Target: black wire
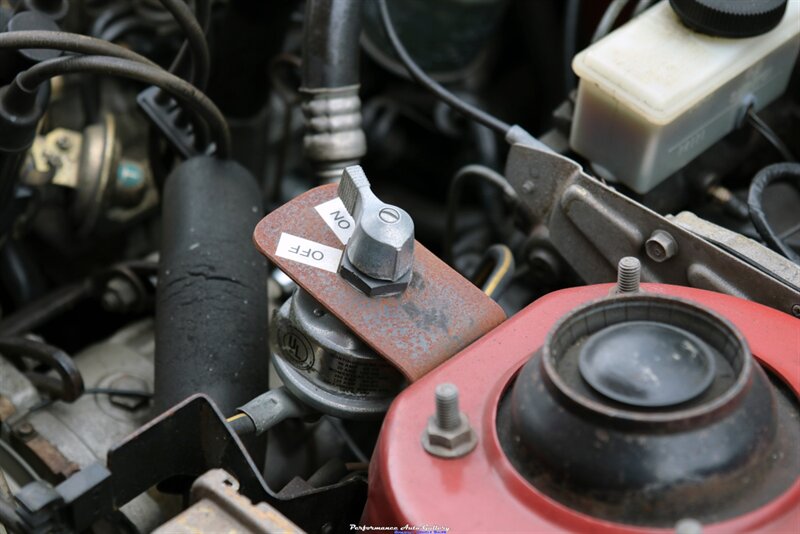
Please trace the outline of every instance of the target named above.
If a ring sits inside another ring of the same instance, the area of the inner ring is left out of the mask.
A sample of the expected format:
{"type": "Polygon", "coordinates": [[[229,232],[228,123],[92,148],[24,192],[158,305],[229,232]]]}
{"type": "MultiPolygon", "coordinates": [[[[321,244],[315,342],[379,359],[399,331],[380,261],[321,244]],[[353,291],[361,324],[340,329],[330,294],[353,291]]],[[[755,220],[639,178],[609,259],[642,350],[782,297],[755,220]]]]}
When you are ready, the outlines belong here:
{"type": "Polygon", "coordinates": [[[477,108],[462,100],[431,78],[416,64],[407,51],[397,35],[391,19],[386,0],[378,0],[383,27],[394,50],[413,79],[437,97],[468,117],[488,127],[501,135],[506,136],[512,126],[497,118],[477,108]]]}
{"type": "Polygon", "coordinates": [[[211,68],[211,56],[206,39],[206,31],[211,12],[211,0],[197,0],[197,17],[183,0],[159,0],[164,7],[170,12],[186,35],[186,41],[182,46],[169,69],[172,74],[183,77],[186,67],[186,59],[190,50],[192,61],[188,81],[201,90],[205,90],[211,68]]]}
{"type": "Polygon", "coordinates": [[[760,116],[759,117],[752,107],[748,109],[747,116],[748,121],[759,134],[763,136],[780,154],[783,159],[788,162],[796,162],[797,160],[788,147],[772,128],[767,125],[760,116]]]}
{"type": "Polygon", "coordinates": [[[84,394],[101,395],[110,395],[124,397],[152,399],[153,395],[152,393],[145,391],[110,388],[89,388],[84,390],[84,394]]]}
{"type": "Polygon", "coordinates": [[[184,103],[189,110],[197,116],[201,125],[207,124],[213,132],[217,154],[224,159],[231,154],[231,138],[227,123],[222,113],[209,98],[195,87],[178,77],[158,68],[124,59],[101,56],[55,58],[36,64],[17,76],[17,83],[24,90],[31,91],[43,83],[56,76],[78,73],[89,73],[118,76],[135,80],[160,87],[178,100],[184,103]]]}
{"type": "Polygon", "coordinates": [[[445,261],[449,264],[453,265],[453,245],[455,237],[455,221],[464,182],[470,178],[479,178],[501,189],[505,196],[514,200],[518,196],[504,176],[488,167],[481,165],[467,165],[458,171],[451,182],[447,199],[446,218],[443,242],[443,254],[445,261]]]}
{"type": "MultiPolygon", "coordinates": [[[[170,12],[185,34],[187,40],[170,68],[170,72],[179,74],[179,70],[183,68],[185,54],[183,50],[187,48],[191,50],[191,56],[192,60],[189,81],[202,90],[207,86],[210,69],[210,54],[205,35],[205,31],[186,2],[182,0],[159,0],[165,9],[170,12]]],[[[198,8],[205,10],[204,5],[198,8]]]]}
{"type": "Polygon", "coordinates": [[[800,164],[794,163],[779,163],[768,166],[758,172],[751,183],[748,194],[748,205],[751,219],[758,233],[770,248],[780,253],[791,261],[800,264],[800,255],[785,243],[775,232],[768,221],[762,205],[763,191],[770,185],[776,182],[793,180],[800,189],[800,164]]]}
{"type": "Polygon", "coordinates": [[[145,57],[121,46],[96,38],[65,32],[34,30],[19,31],[0,33],[0,49],[52,49],[84,54],[108,56],[134,61],[154,67],[158,66],[145,57]]]}

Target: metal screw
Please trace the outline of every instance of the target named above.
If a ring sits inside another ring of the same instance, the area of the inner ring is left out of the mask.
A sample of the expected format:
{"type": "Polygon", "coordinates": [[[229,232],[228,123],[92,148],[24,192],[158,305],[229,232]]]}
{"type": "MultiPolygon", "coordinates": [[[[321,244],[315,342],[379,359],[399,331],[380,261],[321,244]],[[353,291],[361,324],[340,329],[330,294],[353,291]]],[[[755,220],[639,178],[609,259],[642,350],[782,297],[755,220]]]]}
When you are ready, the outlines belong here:
{"type": "Polygon", "coordinates": [[[16,435],[20,438],[27,438],[32,436],[36,432],[32,425],[28,422],[23,422],[17,426],[16,426],[14,430],[16,435]]]}
{"type": "Polygon", "coordinates": [[[441,458],[457,458],[465,455],[472,451],[477,445],[477,437],[470,424],[466,415],[459,410],[459,396],[457,387],[450,383],[444,383],[436,386],[435,393],[435,415],[431,416],[422,437],[422,445],[428,453],[441,458]]]}
{"type": "Polygon", "coordinates": [[[675,526],[675,534],[702,534],[703,530],[702,525],[699,521],[689,518],[685,518],[678,521],[675,526]]]}
{"type": "Polygon", "coordinates": [[[438,384],[435,390],[436,414],[436,419],[438,424],[442,429],[451,430],[457,428],[460,422],[460,416],[458,392],[457,387],[450,383],[438,384]]]}
{"type": "Polygon", "coordinates": [[[795,316],[800,317],[800,304],[796,304],[792,306],[792,312],[795,316]]]}
{"type": "Polygon", "coordinates": [[[638,292],[640,287],[641,269],[641,263],[636,257],[628,256],[621,259],[618,264],[617,293],[631,293],[638,292]]]}
{"type": "Polygon", "coordinates": [[[655,230],[646,243],[645,248],[647,254],[651,259],[657,262],[663,262],[675,256],[678,251],[678,244],[672,235],[665,231],[661,230],[655,230]]]}

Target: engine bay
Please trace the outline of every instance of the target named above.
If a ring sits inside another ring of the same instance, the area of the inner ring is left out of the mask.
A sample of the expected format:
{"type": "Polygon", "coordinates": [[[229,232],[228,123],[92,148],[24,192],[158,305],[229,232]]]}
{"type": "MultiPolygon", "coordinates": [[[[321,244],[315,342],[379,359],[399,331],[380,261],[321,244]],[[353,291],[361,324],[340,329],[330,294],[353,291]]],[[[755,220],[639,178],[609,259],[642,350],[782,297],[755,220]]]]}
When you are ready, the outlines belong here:
{"type": "Polygon", "coordinates": [[[0,0],[0,533],[394,532],[795,533],[800,518],[800,0],[0,0]]]}

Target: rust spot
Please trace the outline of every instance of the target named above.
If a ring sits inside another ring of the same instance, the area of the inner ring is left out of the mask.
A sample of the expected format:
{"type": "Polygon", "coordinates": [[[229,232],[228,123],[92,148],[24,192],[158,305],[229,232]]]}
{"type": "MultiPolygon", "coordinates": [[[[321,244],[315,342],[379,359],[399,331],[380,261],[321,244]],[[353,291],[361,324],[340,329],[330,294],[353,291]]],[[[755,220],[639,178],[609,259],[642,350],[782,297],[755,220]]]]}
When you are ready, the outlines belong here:
{"type": "Polygon", "coordinates": [[[51,443],[42,437],[37,435],[23,442],[25,446],[43,463],[50,472],[59,477],[67,478],[81,469],[76,463],[69,460],[51,443]]]}

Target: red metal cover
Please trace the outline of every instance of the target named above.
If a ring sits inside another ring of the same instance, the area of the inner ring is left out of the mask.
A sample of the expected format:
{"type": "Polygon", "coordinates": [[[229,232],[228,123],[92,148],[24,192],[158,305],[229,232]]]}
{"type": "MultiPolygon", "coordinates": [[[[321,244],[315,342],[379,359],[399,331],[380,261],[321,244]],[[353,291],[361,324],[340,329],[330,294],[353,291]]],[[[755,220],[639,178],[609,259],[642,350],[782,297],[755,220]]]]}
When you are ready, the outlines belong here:
{"type": "Polygon", "coordinates": [[[338,318],[378,353],[394,364],[411,381],[417,380],[503,321],[505,316],[501,308],[481,291],[416,241],[411,285],[401,295],[371,299],[349,284],[336,273],[277,256],[276,251],[281,235],[285,233],[341,250],[343,245],[314,208],[338,196],[336,184],[314,188],[267,215],[257,226],[254,233],[254,241],[258,249],[271,261],[338,318]]]}
{"type": "MultiPolygon", "coordinates": [[[[669,531],[618,524],[594,518],[574,511],[542,494],[518,474],[501,449],[496,430],[496,415],[499,399],[515,373],[543,343],[546,335],[556,321],[575,308],[591,301],[608,296],[611,285],[593,285],[554,292],[538,300],[399,395],[392,405],[383,424],[380,438],[370,463],[368,503],[361,524],[375,526],[429,525],[433,531],[445,526],[452,532],[563,532],[628,534],[669,531]],[[440,382],[452,382],[459,388],[462,412],[466,413],[478,437],[478,445],[474,451],[459,459],[441,459],[427,454],[420,443],[420,437],[434,408],[434,388],[440,382]]],[[[796,395],[800,396],[800,321],[788,315],[755,303],[713,292],[669,285],[642,284],[643,291],[669,295],[696,302],[724,316],[738,327],[758,360],[786,381],[796,395]]],[[[796,481],[784,494],[762,507],[739,517],[702,527],[705,534],[726,534],[737,532],[800,533],[800,481],[796,481]]]]}

